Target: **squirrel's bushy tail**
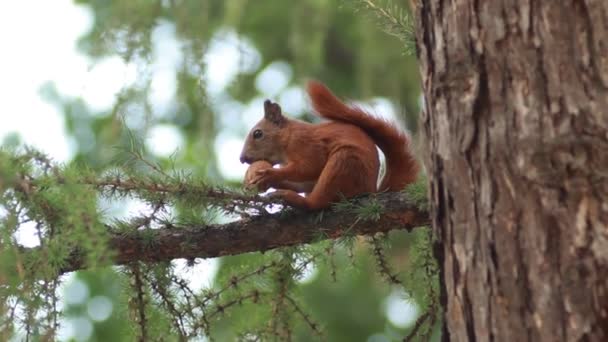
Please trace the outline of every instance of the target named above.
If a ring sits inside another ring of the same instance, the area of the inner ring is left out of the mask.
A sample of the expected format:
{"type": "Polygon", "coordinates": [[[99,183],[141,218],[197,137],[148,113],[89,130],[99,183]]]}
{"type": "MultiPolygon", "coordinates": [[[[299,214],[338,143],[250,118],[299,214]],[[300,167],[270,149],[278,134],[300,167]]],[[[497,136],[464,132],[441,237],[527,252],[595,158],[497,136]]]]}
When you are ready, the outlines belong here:
{"type": "Polygon", "coordinates": [[[330,120],[346,122],[357,126],[364,130],[374,141],[384,154],[386,161],[386,170],[378,191],[396,191],[403,190],[407,184],[414,182],[420,167],[409,149],[409,138],[393,124],[381,118],[376,117],[355,106],[348,106],[333,94],[329,89],[319,82],[311,81],[308,85],[307,90],[312,102],[312,106],[319,115],[330,120]]]}

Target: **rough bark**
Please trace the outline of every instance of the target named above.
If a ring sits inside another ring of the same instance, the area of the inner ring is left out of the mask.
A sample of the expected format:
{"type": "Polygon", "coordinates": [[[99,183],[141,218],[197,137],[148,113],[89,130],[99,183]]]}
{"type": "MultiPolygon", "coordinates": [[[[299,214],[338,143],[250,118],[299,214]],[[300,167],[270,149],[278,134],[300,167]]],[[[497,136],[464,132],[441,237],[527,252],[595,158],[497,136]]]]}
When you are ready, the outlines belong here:
{"type": "MultiPolygon", "coordinates": [[[[346,234],[355,235],[372,235],[378,233],[385,233],[395,229],[405,229],[410,230],[416,227],[431,225],[427,211],[422,210],[403,193],[384,193],[368,197],[363,197],[353,202],[355,207],[372,205],[371,201],[382,208],[382,214],[376,219],[362,220],[351,210],[343,210],[312,214],[301,211],[283,212],[245,219],[221,225],[212,225],[197,227],[167,227],[124,234],[116,234],[111,237],[109,243],[110,249],[116,254],[112,264],[121,265],[137,261],[148,262],[159,262],[182,258],[190,259],[215,257],[267,250],[281,247],[297,245],[327,239],[334,239],[346,234]]],[[[75,251],[62,270],[62,273],[78,270],[86,267],[83,255],[75,251]]],[[[32,248],[28,253],[36,253],[38,249],[32,248]]]]}
{"type": "Polygon", "coordinates": [[[430,181],[431,218],[440,243],[445,320],[444,339],[456,341],[608,341],[608,2],[604,0],[568,1],[544,1],[414,0],[418,50],[426,107],[421,126],[428,149],[425,161],[430,181]]]}

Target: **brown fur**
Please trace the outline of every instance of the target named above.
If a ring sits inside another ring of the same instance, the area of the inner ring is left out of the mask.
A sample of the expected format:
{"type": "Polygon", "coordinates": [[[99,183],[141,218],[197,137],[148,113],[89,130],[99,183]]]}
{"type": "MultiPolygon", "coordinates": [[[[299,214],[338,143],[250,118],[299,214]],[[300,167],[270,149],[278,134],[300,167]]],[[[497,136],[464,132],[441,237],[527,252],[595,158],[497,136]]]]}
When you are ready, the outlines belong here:
{"type": "Polygon", "coordinates": [[[258,188],[272,187],[278,190],[272,195],[284,199],[289,205],[309,209],[322,209],[343,197],[348,198],[364,193],[376,192],[379,167],[379,160],[376,144],[384,152],[387,162],[386,172],[381,183],[379,190],[401,190],[408,184],[414,181],[419,168],[417,163],[409,150],[407,136],[392,124],[373,116],[358,108],[346,106],[323,85],[317,82],[309,82],[308,92],[315,110],[322,116],[333,121],[317,124],[311,124],[284,117],[278,105],[269,101],[265,101],[265,117],[252,128],[247,138],[240,157],[242,162],[252,163],[262,159],[274,165],[281,164],[279,168],[262,168],[254,172],[257,176],[250,180],[250,184],[258,184],[258,188]],[[257,130],[261,131],[261,137],[254,137],[257,130]],[[306,197],[300,196],[297,192],[307,192],[306,197]]]}

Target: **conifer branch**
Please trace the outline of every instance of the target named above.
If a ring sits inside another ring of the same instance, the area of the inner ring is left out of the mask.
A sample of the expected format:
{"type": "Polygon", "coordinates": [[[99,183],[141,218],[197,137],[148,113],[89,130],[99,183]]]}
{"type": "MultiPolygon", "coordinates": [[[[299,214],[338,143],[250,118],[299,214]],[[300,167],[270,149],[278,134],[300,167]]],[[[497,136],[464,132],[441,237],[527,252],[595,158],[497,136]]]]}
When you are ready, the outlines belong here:
{"type": "MultiPolygon", "coordinates": [[[[363,197],[355,200],[349,209],[335,209],[321,213],[300,212],[292,210],[252,217],[221,225],[210,224],[205,226],[178,226],[171,224],[155,229],[143,229],[126,233],[113,233],[109,241],[109,246],[114,254],[113,265],[123,265],[139,262],[151,263],[168,261],[179,258],[193,259],[198,258],[206,258],[268,250],[280,247],[292,246],[350,235],[370,235],[387,232],[396,229],[410,229],[430,224],[428,212],[422,210],[403,192],[378,194],[371,197],[363,197]],[[371,202],[382,207],[382,214],[374,219],[360,219],[352,212],[371,202]]],[[[74,250],[60,271],[64,273],[86,268],[86,257],[74,250]]],[[[28,253],[37,253],[36,248],[31,248],[28,253]]]]}

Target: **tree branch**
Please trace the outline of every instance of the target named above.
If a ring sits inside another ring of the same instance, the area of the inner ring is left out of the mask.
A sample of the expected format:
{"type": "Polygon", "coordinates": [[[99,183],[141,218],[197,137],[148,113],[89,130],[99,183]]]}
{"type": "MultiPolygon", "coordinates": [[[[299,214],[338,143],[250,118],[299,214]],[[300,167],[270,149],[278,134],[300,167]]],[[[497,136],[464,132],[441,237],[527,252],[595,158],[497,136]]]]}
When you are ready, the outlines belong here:
{"type": "MultiPolygon", "coordinates": [[[[353,201],[353,208],[369,206],[373,200],[382,208],[378,220],[364,220],[357,216],[353,210],[331,210],[320,213],[293,211],[283,212],[255,217],[221,225],[212,225],[193,227],[168,227],[111,236],[109,246],[115,253],[114,265],[122,265],[137,261],[146,262],[160,262],[180,258],[206,258],[268,250],[280,247],[297,245],[327,239],[334,239],[347,234],[354,235],[370,235],[395,229],[410,229],[430,224],[428,212],[421,210],[403,193],[383,193],[368,197],[361,198],[353,201]]],[[[60,272],[63,273],[86,268],[84,256],[75,251],[60,272]]]]}

